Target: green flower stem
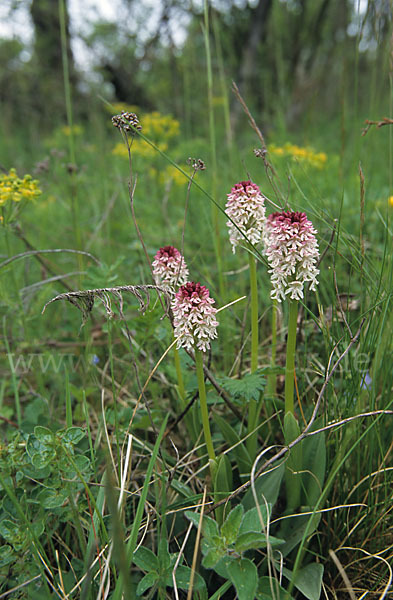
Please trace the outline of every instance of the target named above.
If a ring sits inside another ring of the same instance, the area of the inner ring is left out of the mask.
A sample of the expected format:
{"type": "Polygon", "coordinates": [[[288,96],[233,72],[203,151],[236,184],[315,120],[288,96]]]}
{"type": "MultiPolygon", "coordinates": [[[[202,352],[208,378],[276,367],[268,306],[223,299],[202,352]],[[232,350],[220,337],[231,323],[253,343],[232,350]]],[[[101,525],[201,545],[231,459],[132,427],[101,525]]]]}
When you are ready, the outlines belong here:
{"type": "Polygon", "coordinates": [[[289,307],[288,330],[287,339],[286,358],[285,381],[285,414],[289,412],[294,414],[294,389],[295,367],[296,336],[297,332],[298,300],[289,300],[289,307]]]}
{"type": "Polygon", "coordinates": [[[174,350],[174,360],[177,378],[179,395],[181,400],[182,409],[186,408],[185,407],[185,391],[184,382],[181,369],[179,353],[175,345],[174,350]]]}
{"type": "Polygon", "coordinates": [[[251,371],[252,373],[256,371],[258,367],[258,296],[257,285],[256,262],[255,257],[249,252],[250,287],[251,293],[251,371]]]}
{"type": "Polygon", "coordinates": [[[206,392],[203,367],[203,356],[201,351],[195,347],[195,359],[199,393],[200,405],[205,441],[207,448],[209,458],[215,465],[216,459],[210,429],[208,412],[206,392]]]}
{"type": "MultiPolygon", "coordinates": [[[[184,381],[181,368],[179,352],[175,345],[174,350],[174,362],[177,376],[178,390],[180,401],[180,412],[184,411],[187,405],[186,398],[186,394],[185,390],[184,381]]],[[[184,421],[188,432],[193,442],[195,442],[197,438],[195,431],[192,415],[189,410],[184,417],[184,421]]]]}
{"type": "MultiPolygon", "coordinates": [[[[254,256],[249,252],[250,292],[251,290],[251,373],[255,372],[258,367],[258,297],[257,284],[256,261],[254,256]]],[[[258,419],[257,402],[253,398],[249,403],[248,412],[248,435],[256,428],[258,419]]],[[[252,459],[255,458],[257,442],[257,433],[254,433],[247,438],[247,448],[252,459]]]]}
{"type": "MultiPolygon", "coordinates": [[[[270,363],[271,367],[274,367],[276,362],[277,340],[277,300],[274,299],[272,306],[272,319],[271,323],[272,331],[271,356],[271,360],[270,363]]],[[[276,375],[273,373],[269,373],[267,380],[267,394],[270,398],[275,396],[276,390],[276,375]]]]}
{"type": "MultiPolygon", "coordinates": [[[[294,413],[294,391],[295,369],[295,360],[297,325],[298,305],[298,301],[290,299],[289,305],[288,330],[286,356],[285,385],[285,405],[284,428],[284,435],[285,443],[289,444],[299,436],[300,432],[299,426],[294,413]]],[[[289,458],[286,462],[285,474],[287,502],[287,509],[290,513],[294,511],[301,505],[301,489],[302,453],[302,444],[298,443],[290,452],[289,458]]]]}

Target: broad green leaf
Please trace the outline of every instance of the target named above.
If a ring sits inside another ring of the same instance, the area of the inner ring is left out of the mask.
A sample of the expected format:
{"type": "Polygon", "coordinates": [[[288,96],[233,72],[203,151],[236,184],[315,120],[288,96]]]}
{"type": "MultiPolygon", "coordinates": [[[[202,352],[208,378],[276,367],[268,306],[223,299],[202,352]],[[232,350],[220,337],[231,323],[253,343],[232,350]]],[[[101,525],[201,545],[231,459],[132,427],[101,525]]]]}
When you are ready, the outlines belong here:
{"type": "Polygon", "coordinates": [[[292,600],[292,598],[286,590],[279,584],[277,580],[264,576],[259,579],[257,594],[257,600],[292,600]]]}
{"type": "MultiPolygon", "coordinates": [[[[261,475],[255,482],[255,489],[256,495],[260,503],[262,509],[265,505],[265,501],[272,506],[274,506],[277,500],[279,494],[281,483],[285,470],[284,463],[281,463],[273,470],[268,473],[261,475]]],[[[245,495],[242,503],[245,509],[250,509],[255,507],[255,500],[251,488],[245,495]]]]}
{"type": "Polygon", "coordinates": [[[51,488],[45,488],[38,494],[37,498],[43,508],[47,509],[51,509],[61,507],[68,498],[68,492],[63,488],[59,489],[59,490],[51,488]]]}
{"type": "Polygon", "coordinates": [[[202,532],[205,537],[209,539],[213,539],[215,536],[219,538],[219,528],[218,524],[213,518],[206,516],[203,517],[202,528],[202,532]]]}
{"type": "Polygon", "coordinates": [[[34,534],[37,538],[41,536],[43,534],[45,526],[44,520],[40,519],[36,519],[31,525],[31,529],[34,534]]]}
{"type": "Polygon", "coordinates": [[[232,451],[236,458],[236,462],[240,473],[242,474],[251,472],[252,461],[245,445],[241,442],[241,438],[226,420],[216,413],[213,413],[213,419],[218,426],[222,434],[224,439],[230,446],[234,446],[232,451]]]}
{"type": "Polygon", "coordinates": [[[141,579],[137,587],[137,588],[136,592],[138,596],[140,596],[147,590],[153,586],[158,580],[158,573],[153,572],[149,572],[141,579]]]}
{"type": "MultiPolygon", "coordinates": [[[[176,584],[178,588],[184,590],[188,590],[190,578],[191,578],[192,570],[191,568],[183,565],[179,565],[176,570],[175,575],[176,584]]],[[[205,589],[206,585],[204,580],[199,573],[195,572],[194,575],[193,590],[200,590],[205,589]]],[[[171,573],[167,577],[165,582],[167,586],[173,587],[173,578],[171,573]]]]}
{"type": "Polygon", "coordinates": [[[159,567],[158,557],[149,549],[142,546],[140,546],[134,554],[133,559],[134,563],[142,570],[148,572],[153,570],[158,571],[159,567]]]}
{"type": "Polygon", "coordinates": [[[229,460],[227,455],[223,453],[217,460],[216,466],[214,491],[217,493],[221,492],[225,495],[232,490],[232,468],[229,460]]]}
{"type": "Polygon", "coordinates": [[[50,468],[49,464],[44,467],[41,469],[39,469],[35,467],[34,468],[32,464],[30,464],[23,467],[22,472],[24,476],[38,480],[48,478],[51,472],[51,468],[50,468]]]}
{"type": "Polygon", "coordinates": [[[77,444],[81,439],[85,437],[86,433],[85,432],[82,428],[76,427],[71,427],[67,429],[61,437],[63,442],[73,444],[77,444]]]}
{"type": "MultiPolygon", "coordinates": [[[[41,469],[48,465],[56,456],[56,451],[53,445],[54,439],[50,431],[51,436],[44,434],[38,439],[34,434],[30,434],[27,439],[26,450],[35,468],[41,469]]],[[[50,432],[45,428],[37,426],[35,429],[42,429],[50,432]]]]}
{"type": "MultiPolygon", "coordinates": [[[[219,527],[216,521],[210,517],[204,515],[202,526],[202,534],[207,538],[211,538],[219,535],[219,527]]],[[[199,525],[200,515],[190,511],[186,511],[185,515],[198,529],[199,525]]]]}
{"type": "Polygon", "coordinates": [[[170,484],[173,489],[184,497],[189,498],[193,497],[193,492],[189,486],[184,483],[179,481],[174,478],[173,478],[170,484]]]}
{"type": "Polygon", "coordinates": [[[78,474],[74,466],[83,474],[86,474],[90,470],[91,466],[90,460],[87,456],[81,455],[73,456],[73,463],[69,462],[68,456],[64,454],[61,459],[60,466],[65,475],[69,478],[71,478],[78,474]]]}
{"type": "Polygon", "coordinates": [[[211,546],[205,555],[202,561],[202,565],[206,568],[212,568],[225,556],[226,552],[225,547],[217,547],[211,548],[211,546]]]}
{"type": "Polygon", "coordinates": [[[11,544],[16,551],[20,550],[25,546],[29,539],[27,530],[23,528],[16,523],[12,521],[7,519],[3,519],[0,523],[0,534],[5,540],[11,544]]]}
{"type": "MultiPolygon", "coordinates": [[[[322,580],[324,568],[322,564],[318,563],[310,563],[298,571],[295,576],[294,585],[308,600],[319,600],[321,592],[322,580]]],[[[284,568],[284,574],[291,582],[293,575],[289,570],[285,569],[284,568]]]]}
{"type": "Polygon", "coordinates": [[[240,553],[244,552],[248,550],[253,549],[265,548],[268,546],[268,542],[272,546],[276,546],[284,544],[286,540],[284,540],[271,536],[267,539],[266,535],[261,533],[253,532],[249,532],[238,536],[234,546],[236,551],[240,553]]]}
{"type": "MultiPolygon", "coordinates": [[[[286,464],[285,477],[286,488],[287,508],[290,512],[294,512],[301,504],[301,489],[303,465],[302,460],[302,443],[298,443],[290,449],[286,464]]],[[[292,412],[286,412],[284,419],[284,438],[287,445],[294,441],[300,435],[300,431],[298,423],[292,412]]]]}
{"type": "Polygon", "coordinates": [[[232,561],[229,568],[227,570],[228,576],[236,589],[238,600],[254,600],[256,593],[258,582],[258,573],[255,564],[250,560],[246,558],[241,558],[240,560],[232,561]]]}
{"type": "Polygon", "coordinates": [[[43,448],[47,448],[48,446],[47,444],[43,444],[42,441],[37,438],[36,438],[34,434],[30,434],[28,437],[26,445],[26,450],[31,459],[34,455],[41,453],[39,452],[41,452],[43,448]]]}
{"type": "MultiPolygon", "coordinates": [[[[48,401],[44,399],[39,396],[28,402],[25,408],[24,406],[24,421],[30,425],[35,425],[39,422],[47,422],[50,415],[48,408],[48,401]]],[[[29,427],[29,431],[31,430],[29,427]]]]}
{"type": "Polygon", "coordinates": [[[158,546],[158,559],[160,567],[160,571],[161,573],[169,569],[171,562],[171,557],[169,553],[168,545],[168,541],[165,537],[161,537],[158,546]]]}
{"type": "MultiPolygon", "coordinates": [[[[2,500],[0,504],[1,507],[6,514],[0,514],[0,519],[7,517],[11,517],[11,520],[18,521],[20,517],[20,515],[18,511],[18,507],[16,506],[14,501],[7,495],[2,500]]],[[[18,489],[17,496],[20,502],[20,494],[18,489]]]]}
{"type": "Polygon", "coordinates": [[[314,506],[321,494],[325,476],[326,464],[326,448],[325,433],[322,432],[318,434],[307,438],[302,442],[303,448],[303,471],[302,475],[303,491],[303,504],[309,506],[314,506]]]}
{"type": "Polygon", "coordinates": [[[268,512],[270,516],[271,510],[271,505],[261,505],[259,509],[255,507],[249,510],[245,513],[241,524],[239,530],[239,535],[252,531],[255,532],[259,532],[263,531],[263,528],[267,526],[268,520],[268,512]]]}
{"type": "Polygon", "coordinates": [[[281,537],[285,539],[285,544],[279,549],[285,558],[297,545],[302,539],[307,529],[307,538],[317,529],[321,516],[320,512],[313,515],[311,514],[306,515],[298,514],[282,520],[282,525],[278,534],[281,537]]]}
{"type": "Polygon", "coordinates": [[[284,419],[284,436],[286,444],[290,444],[292,442],[300,435],[299,425],[295,417],[292,412],[286,412],[284,419]]]}
{"type": "Polygon", "coordinates": [[[225,579],[228,579],[228,571],[231,567],[231,565],[238,559],[233,556],[230,556],[226,555],[220,559],[214,566],[214,571],[221,577],[225,579]]]}
{"type": "Polygon", "coordinates": [[[13,548],[11,546],[7,545],[4,545],[0,546],[0,568],[12,562],[16,559],[13,548]]]}
{"type": "MultiPolygon", "coordinates": [[[[200,515],[191,511],[185,511],[185,515],[196,527],[197,528],[199,527],[200,515]]],[[[218,532],[218,527],[217,529],[217,534],[218,532]]]]}
{"type": "Polygon", "coordinates": [[[34,429],[34,434],[36,438],[45,443],[53,441],[54,437],[54,433],[49,429],[45,427],[37,425],[34,429]]]}
{"type": "Polygon", "coordinates": [[[233,509],[231,511],[221,527],[221,536],[225,539],[225,543],[229,545],[233,544],[236,540],[243,517],[244,513],[244,507],[240,504],[233,509]]]}
{"type": "Polygon", "coordinates": [[[31,459],[33,466],[38,469],[41,469],[49,465],[56,457],[56,450],[49,448],[42,448],[42,452],[32,455],[31,459]]]}

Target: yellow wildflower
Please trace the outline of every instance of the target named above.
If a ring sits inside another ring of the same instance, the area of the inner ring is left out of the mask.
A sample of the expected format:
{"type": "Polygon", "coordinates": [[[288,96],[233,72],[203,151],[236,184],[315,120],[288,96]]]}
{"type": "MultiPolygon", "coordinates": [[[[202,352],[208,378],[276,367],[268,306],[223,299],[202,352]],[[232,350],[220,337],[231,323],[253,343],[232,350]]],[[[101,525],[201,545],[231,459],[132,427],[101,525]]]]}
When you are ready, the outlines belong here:
{"type": "Polygon", "coordinates": [[[141,118],[142,130],[145,135],[153,141],[157,142],[163,139],[167,140],[177,136],[180,130],[180,125],[178,121],[169,115],[163,115],[156,111],[148,113],[141,118]]]}
{"type": "Polygon", "coordinates": [[[31,179],[33,178],[29,175],[25,175],[22,180],[18,177],[15,169],[11,169],[8,174],[4,174],[0,175],[0,206],[5,204],[8,200],[14,202],[19,202],[24,199],[30,200],[41,195],[42,192],[38,186],[39,181],[31,179]]]}
{"type": "Polygon", "coordinates": [[[132,105],[122,102],[115,102],[117,103],[109,104],[105,105],[106,110],[112,114],[121,114],[121,112],[140,113],[140,109],[136,105],[132,105]]]}
{"type": "Polygon", "coordinates": [[[281,148],[273,144],[269,147],[270,153],[279,156],[287,156],[290,158],[317,168],[323,168],[327,161],[327,157],[326,153],[322,152],[317,153],[312,147],[301,147],[287,142],[281,148]]]}
{"type": "Polygon", "coordinates": [[[83,131],[83,128],[79,125],[73,125],[72,128],[70,126],[66,125],[61,128],[62,133],[68,138],[71,134],[71,130],[73,134],[74,135],[81,135],[83,131]]]}
{"type": "Polygon", "coordinates": [[[212,100],[213,106],[220,107],[225,105],[225,98],[221,96],[214,96],[212,100]]]}
{"type": "MultiPolygon", "coordinates": [[[[174,166],[170,164],[164,171],[160,173],[160,179],[161,183],[166,184],[170,179],[174,184],[179,186],[187,184],[189,180],[185,175],[174,166]]],[[[183,170],[187,170],[187,167],[183,166],[183,170]]]]}
{"type": "MultiPolygon", "coordinates": [[[[142,139],[134,139],[132,143],[131,150],[133,156],[139,155],[144,158],[152,158],[156,156],[156,150],[148,143],[142,139]]],[[[127,148],[124,143],[120,142],[115,145],[111,153],[117,156],[128,157],[128,152],[127,148]]],[[[157,147],[163,152],[167,151],[168,145],[163,142],[157,144],[157,147]]]]}

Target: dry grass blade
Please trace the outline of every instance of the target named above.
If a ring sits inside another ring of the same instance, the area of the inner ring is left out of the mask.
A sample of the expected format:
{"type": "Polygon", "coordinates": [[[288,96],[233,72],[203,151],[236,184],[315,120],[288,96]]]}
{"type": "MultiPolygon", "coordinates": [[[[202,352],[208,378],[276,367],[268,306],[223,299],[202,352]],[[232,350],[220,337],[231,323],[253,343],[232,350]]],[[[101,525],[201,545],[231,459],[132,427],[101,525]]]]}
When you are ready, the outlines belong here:
{"type": "Polygon", "coordinates": [[[352,600],[356,600],[356,596],[354,592],[353,588],[347,575],[344,568],[341,563],[334,551],[330,548],[329,553],[331,557],[336,566],[339,571],[342,578],[344,582],[346,587],[346,591],[347,591],[351,599],[352,600]]]}
{"type": "Polygon", "coordinates": [[[204,490],[201,508],[200,518],[196,537],[194,550],[192,563],[191,570],[191,578],[189,583],[189,587],[187,596],[187,600],[192,600],[192,594],[194,579],[197,563],[199,547],[202,529],[203,517],[205,507],[206,499],[206,493],[207,491],[205,486],[204,490]]]}
{"type": "Polygon", "coordinates": [[[7,265],[19,259],[31,256],[37,256],[42,254],[57,253],[70,253],[82,255],[86,256],[91,259],[97,264],[100,264],[100,261],[94,256],[91,253],[80,250],[77,250],[65,248],[58,248],[54,249],[31,250],[20,253],[13,256],[0,263],[0,269],[7,265]]]}
{"type": "Polygon", "coordinates": [[[365,598],[371,593],[370,584],[378,583],[383,586],[383,589],[373,590],[372,592],[375,597],[378,594],[378,600],[384,600],[386,598],[391,596],[391,589],[393,578],[393,571],[389,561],[381,556],[381,552],[377,553],[371,553],[362,548],[349,546],[344,546],[338,549],[344,551],[350,551],[355,553],[360,552],[365,556],[359,558],[357,555],[356,557],[349,566],[356,566],[356,570],[360,575],[359,582],[353,581],[353,589],[362,594],[358,598],[365,598]],[[375,559],[379,563],[377,568],[373,571],[362,566],[359,564],[370,559],[375,559]],[[382,578],[381,573],[381,563],[386,567],[387,575],[382,578]],[[366,572],[369,579],[369,584],[366,590],[363,588],[366,572]]]}
{"type": "Polygon", "coordinates": [[[41,314],[43,314],[49,304],[59,300],[66,300],[79,309],[82,313],[82,326],[85,324],[93,308],[96,299],[101,301],[109,318],[114,316],[112,305],[111,295],[115,298],[121,318],[124,319],[123,310],[123,293],[126,292],[135,296],[138,300],[141,312],[145,312],[150,302],[150,290],[154,290],[163,294],[167,302],[166,310],[169,311],[169,299],[166,295],[164,290],[158,286],[154,285],[127,285],[120,286],[62,293],[53,298],[45,304],[41,314]]]}
{"type": "MultiPolygon", "coordinates": [[[[232,90],[243,109],[249,120],[249,124],[256,134],[261,144],[261,148],[254,150],[255,156],[263,160],[265,171],[271,185],[278,199],[281,199],[282,195],[278,186],[274,179],[278,177],[273,166],[268,159],[268,152],[264,137],[248,107],[241,95],[238,87],[234,81],[232,83],[232,90]]],[[[281,206],[268,199],[268,200],[276,209],[281,210],[281,206]]]]}

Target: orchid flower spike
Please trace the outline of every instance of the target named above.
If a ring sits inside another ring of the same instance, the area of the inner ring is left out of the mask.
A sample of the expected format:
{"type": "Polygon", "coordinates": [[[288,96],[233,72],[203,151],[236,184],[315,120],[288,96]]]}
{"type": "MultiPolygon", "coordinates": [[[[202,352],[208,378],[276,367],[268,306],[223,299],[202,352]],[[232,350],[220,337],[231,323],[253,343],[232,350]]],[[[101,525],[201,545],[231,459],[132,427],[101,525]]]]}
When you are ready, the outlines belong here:
{"type": "Polygon", "coordinates": [[[288,297],[295,300],[303,299],[304,284],[310,281],[310,289],[315,291],[319,272],[317,265],[319,253],[317,240],[315,236],[317,232],[304,212],[283,211],[270,214],[266,221],[264,235],[265,253],[270,266],[271,281],[273,288],[270,296],[280,302],[288,297]]]}
{"type": "Polygon", "coordinates": [[[163,288],[165,291],[174,293],[175,289],[188,281],[188,269],[183,256],[181,254],[174,246],[164,246],[157,251],[152,264],[154,277],[156,284],[163,288]]]}
{"type": "Polygon", "coordinates": [[[258,244],[262,239],[265,217],[265,199],[258,186],[250,181],[242,181],[234,186],[228,195],[228,200],[226,204],[226,215],[232,219],[227,221],[227,225],[229,230],[229,236],[233,252],[236,253],[236,247],[244,241],[243,233],[252,244],[258,244]]]}
{"type": "Polygon", "coordinates": [[[174,319],[174,334],[177,339],[177,348],[183,347],[189,350],[195,347],[204,352],[210,349],[210,340],[217,338],[217,327],[219,323],[216,319],[217,309],[212,305],[216,302],[210,296],[208,288],[199,283],[189,282],[179,288],[172,303],[172,308],[174,319]]]}

